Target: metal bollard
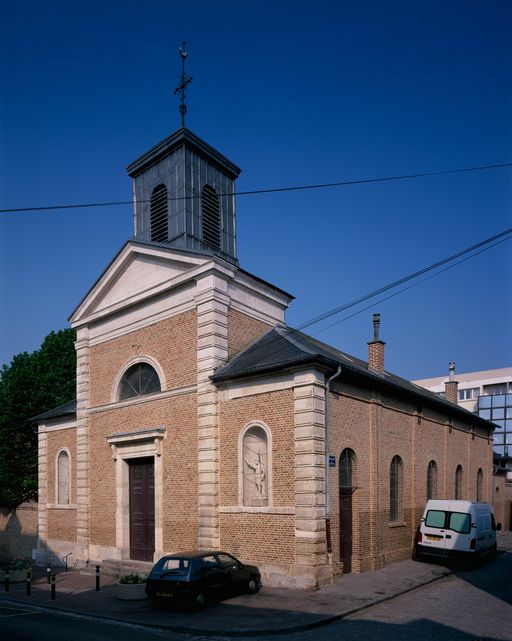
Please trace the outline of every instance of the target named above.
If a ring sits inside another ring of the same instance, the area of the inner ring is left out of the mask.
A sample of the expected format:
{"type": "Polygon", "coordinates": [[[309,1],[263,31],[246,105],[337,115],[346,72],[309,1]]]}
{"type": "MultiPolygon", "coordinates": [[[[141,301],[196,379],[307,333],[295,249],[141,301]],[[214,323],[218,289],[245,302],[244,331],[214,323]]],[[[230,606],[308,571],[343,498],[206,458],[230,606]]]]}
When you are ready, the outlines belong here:
{"type": "Polygon", "coordinates": [[[31,568],[28,568],[26,574],[26,595],[29,596],[31,595],[31,585],[32,573],[31,568]]]}
{"type": "Polygon", "coordinates": [[[56,584],[55,586],[56,580],[55,574],[53,571],[50,576],[51,588],[51,600],[55,600],[56,596],[56,584]]]}
{"type": "Polygon", "coordinates": [[[48,562],[46,567],[47,583],[50,584],[51,580],[50,581],[51,569],[51,564],[48,562]]]}
{"type": "Polygon", "coordinates": [[[96,579],[96,585],[95,589],[96,591],[100,591],[100,566],[98,565],[96,565],[96,569],[95,573],[96,579]]]}
{"type": "Polygon", "coordinates": [[[10,583],[9,576],[9,569],[6,569],[5,572],[5,582],[4,584],[5,592],[9,592],[10,583]]]}

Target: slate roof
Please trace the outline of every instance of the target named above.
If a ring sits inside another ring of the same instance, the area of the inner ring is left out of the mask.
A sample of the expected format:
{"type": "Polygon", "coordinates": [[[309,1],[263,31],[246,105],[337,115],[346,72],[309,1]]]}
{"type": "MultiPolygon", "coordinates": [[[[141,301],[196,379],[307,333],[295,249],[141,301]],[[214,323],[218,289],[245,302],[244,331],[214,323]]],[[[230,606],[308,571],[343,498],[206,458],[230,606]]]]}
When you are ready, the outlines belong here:
{"type": "MultiPolygon", "coordinates": [[[[494,428],[494,424],[443,398],[407,380],[386,371],[381,373],[371,369],[365,361],[340,351],[299,331],[287,326],[278,326],[271,329],[224,365],[218,368],[211,377],[212,381],[218,383],[265,374],[271,375],[315,364],[326,371],[334,373],[340,365],[342,369],[341,379],[346,376],[364,379],[373,386],[390,388],[403,395],[414,398],[418,404],[428,403],[452,415],[456,414],[468,422],[494,428]]],[[[74,400],[34,417],[32,421],[39,422],[76,414],[76,401],[74,400]]]]}
{"type": "Polygon", "coordinates": [[[363,378],[374,385],[387,387],[416,398],[418,403],[425,402],[435,405],[452,414],[457,413],[467,420],[487,426],[494,426],[490,422],[447,400],[407,380],[386,371],[381,373],[371,369],[365,361],[349,355],[288,326],[276,326],[247,347],[227,363],[217,369],[211,377],[212,381],[220,382],[286,370],[290,370],[310,364],[315,364],[334,373],[340,365],[343,372],[357,378],[363,378]]]}
{"type": "Polygon", "coordinates": [[[76,399],[68,402],[50,410],[40,414],[29,420],[36,422],[42,422],[45,420],[59,418],[63,417],[68,416],[76,415],[76,399]]]}

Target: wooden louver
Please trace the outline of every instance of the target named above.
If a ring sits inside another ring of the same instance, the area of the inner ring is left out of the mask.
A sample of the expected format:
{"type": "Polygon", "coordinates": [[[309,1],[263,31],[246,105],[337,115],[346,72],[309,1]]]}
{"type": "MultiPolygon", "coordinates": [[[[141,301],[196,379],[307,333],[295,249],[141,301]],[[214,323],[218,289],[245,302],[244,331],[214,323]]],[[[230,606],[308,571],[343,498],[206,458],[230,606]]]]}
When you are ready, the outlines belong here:
{"type": "Polygon", "coordinates": [[[209,185],[205,185],[202,191],[202,240],[214,249],[220,249],[221,241],[221,225],[219,200],[215,190],[209,185]]]}
{"type": "Polygon", "coordinates": [[[158,242],[167,242],[168,238],[168,217],[167,190],[164,184],[156,186],[153,191],[150,202],[150,217],[151,241],[158,242]]]}

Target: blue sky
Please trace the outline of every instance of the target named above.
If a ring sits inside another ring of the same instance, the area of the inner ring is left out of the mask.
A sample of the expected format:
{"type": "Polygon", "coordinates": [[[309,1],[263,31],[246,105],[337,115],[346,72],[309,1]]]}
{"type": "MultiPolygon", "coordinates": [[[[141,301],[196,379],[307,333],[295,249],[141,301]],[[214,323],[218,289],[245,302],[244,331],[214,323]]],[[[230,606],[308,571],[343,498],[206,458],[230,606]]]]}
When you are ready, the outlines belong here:
{"type": "MultiPolygon", "coordinates": [[[[0,208],[131,199],[131,187],[125,165],[179,127],[178,100],[171,94],[181,73],[177,47],[185,39],[189,48],[188,70],[194,79],[188,93],[187,126],[242,168],[238,191],[328,182],[511,162],[512,5],[509,1],[349,2],[259,2],[67,1],[2,3],[0,131],[0,208]]],[[[511,226],[512,169],[506,169],[300,192],[238,197],[237,202],[238,255],[241,266],[297,296],[286,317],[292,327],[511,226]]],[[[307,330],[311,335],[364,359],[372,331],[371,314],[382,314],[381,337],[386,341],[386,368],[409,379],[445,374],[449,360],[456,360],[458,372],[512,365],[511,319],[512,241],[507,241],[467,262],[327,329],[344,314],[307,330]]],[[[15,353],[37,349],[47,332],[67,326],[68,316],[124,242],[133,234],[130,205],[117,207],[0,215],[0,363],[8,363],[15,353]]]]}

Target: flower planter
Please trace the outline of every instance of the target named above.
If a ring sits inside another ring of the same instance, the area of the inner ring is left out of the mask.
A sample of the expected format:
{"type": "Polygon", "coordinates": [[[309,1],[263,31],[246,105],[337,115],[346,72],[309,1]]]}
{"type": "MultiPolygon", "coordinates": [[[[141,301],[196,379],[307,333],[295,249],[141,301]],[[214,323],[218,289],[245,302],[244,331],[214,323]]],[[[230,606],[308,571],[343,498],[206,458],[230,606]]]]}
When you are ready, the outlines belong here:
{"type": "Polygon", "coordinates": [[[146,583],[132,584],[127,584],[117,583],[117,597],[122,600],[140,600],[148,598],[145,591],[146,583]]]}
{"type": "MultiPolygon", "coordinates": [[[[12,583],[21,582],[26,581],[26,577],[27,571],[24,569],[20,570],[10,570],[9,573],[9,582],[12,583]]],[[[6,577],[5,576],[5,573],[4,573],[2,578],[6,577]]]]}

